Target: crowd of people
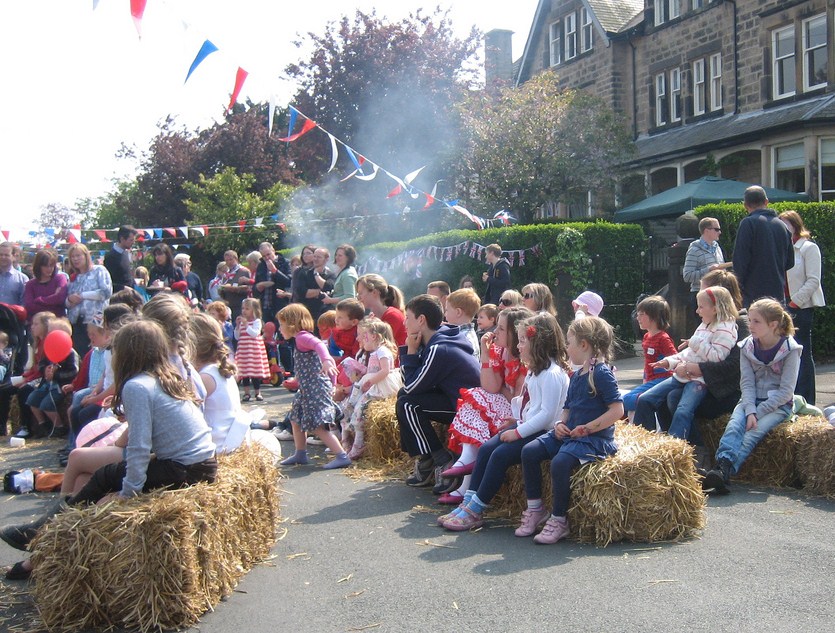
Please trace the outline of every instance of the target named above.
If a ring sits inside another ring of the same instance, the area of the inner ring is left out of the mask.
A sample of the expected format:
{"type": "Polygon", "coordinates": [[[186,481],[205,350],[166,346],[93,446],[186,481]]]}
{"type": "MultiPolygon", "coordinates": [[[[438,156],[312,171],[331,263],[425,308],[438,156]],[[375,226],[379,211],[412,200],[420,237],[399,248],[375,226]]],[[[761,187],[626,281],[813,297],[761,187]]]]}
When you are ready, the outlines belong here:
{"type": "MultiPolygon", "coordinates": [[[[294,451],[280,463],[285,466],[308,465],[307,443],[324,443],[332,457],[324,469],[345,468],[365,455],[367,406],[375,399],[394,397],[402,450],[416,460],[406,485],[433,488],[440,503],[456,507],[437,520],[446,530],[461,531],[479,527],[511,464],[522,464],[527,505],[515,535],[553,544],[567,535],[571,473],[582,465],[615,453],[614,424],[623,419],[700,445],[695,417],[732,413],[712,468],[703,473],[706,491],[727,492],[729,480],[769,430],[790,416],[795,393],[814,405],[814,367],[810,352],[811,310],[824,302],[820,287],[820,255],[797,213],[773,214],[760,188],[751,188],[744,199],[749,215],[740,227],[732,272],[715,240],[720,228],[715,218],[704,218],[682,273],[691,284],[700,326],[678,349],[669,337],[670,308],[662,296],[646,297],[636,305],[645,358],[644,385],[622,394],[612,365],[613,329],[602,317],[604,298],[588,289],[572,302],[574,313],[565,333],[557,320],[554,298],[546,283],[530,283],[514,291],[509,267],[498,244],[487,246],[486,294],[478,296],[469,277],[455,290],[439,279],[406,303],[402,292],[376,273],[357,275],[355,248],[343,243],[332,254],[325,248],[306,244],[289,262],[267,242],[241,260],[229,249],[205,288],[186,257],[159,243],[153,247],[151,270],[132,270],[130,254],[136,230],[123,226],[103,265],[94,264],[84,244],[70,246],[62,272],[52,250],[35,254],[31,280],[16,269],[13,244],[0,244],[0,302],[24,308],[35,357],[25,374],[4,376],[0,391],[0,432],[5,433],[10,400],[16,396],[20,407],[20,438],[47,433],[69,438],[61,454],[67,467],[58,512],[66,505],[109,501],[163,486],[180,486],[215,478],[215,455],[255,440],[280,455],[278,440],[293,440],[294,451]],[[273,365],[295,397],[286,421],[252,420],[240,403],[261,400],[261,385],[273,377],[273,365]],[[73,342],[62,359],[47,351],[51,332],[61,332],[73,342]],[[548,460],[552,479],[550,507],[542,500],[541,462],[548,460]],[[432,423],[449,426],[443,440],[432,423]],[[98,430],[92,443],[85,428],[98,430]],[[69,415],[60,415],[65,398],[69,415]]],[[[3,528],[0,539],[23,550],[50,514],[31,524],[3,528]]],[[[8,573],[28,577],[32,566],[23,561],[8,573]]]]}

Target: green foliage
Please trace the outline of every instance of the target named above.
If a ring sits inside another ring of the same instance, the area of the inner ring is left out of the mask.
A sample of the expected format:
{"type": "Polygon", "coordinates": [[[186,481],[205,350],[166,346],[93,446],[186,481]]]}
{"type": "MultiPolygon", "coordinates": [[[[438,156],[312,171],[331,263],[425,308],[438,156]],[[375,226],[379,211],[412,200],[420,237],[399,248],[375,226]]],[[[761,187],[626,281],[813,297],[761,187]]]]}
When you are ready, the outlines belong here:
{"type": "Polygon", "coordinates": [[[462,171],[470,185],[464,201],[489,208],[507,209],[522,221],[530,221],[536,209],[548,202],[567,202],[592,191],[604,190],[614,183],[616,168],[630,157],[634,148],[625,123],[600,99],[581,91],[561,89],[556,73],[549,71],[539,74],[518,88],[473,93],[459,106],[466,146],[461,153],[462,171]]]}
{"type": "MultiPolygon", "coordinates": [[[[184,203],[190,215],[192,225],[224,225],[235,226],[239,221],[272,216],[290,196],[295,188],[279,183],[274,185],[261,196],[251,191],[255,183],[255,177],[250,174],[237,175],[234,168],[228,167],[209,179],[201,174],[198,184],[184,183],[184,188],[188,196],[184,203]]],[[[259,242],[268,241],[279,247],[284,233],[271,221],[261,227],[247,227],[246,231],[209,231],[207,236],[196,239],[196,244],[207,251],[219,254],[228,249],[236,250],[241,257],[258,247],[259,242]]]]}
{"type": "MultiPolygon", "coordinates": [[[[518,289],[530,282],[540,282],[548,284],[556,298],[561,318],[570,318],[570,303],[582,290],[591,289],[601,294],[607,306],[602,315],[619,328],[620,337],[632,338],[629,315],[642,288],[644,244],[645,238],[640,226],[599,221],[525,225],[482,230],[457,230],[434,234],[403,242],[380,243],[360,249],[359,257],[361,264],[373,256],[384,261],[391,259],[402,253],[428,246],[448,246],[471,240],[483,246],[496,242],[507,252],[539,246],[541,250],[538,254],[526,253],[525,266],[513,266],[511,286],[518,289]]],[[[477,293],[485,291],[480,275],[486,268],[484,261],[469,257],[467,252],[451,261],[424,260],[420,266],[421,278],[416,277],[414,261],[398,270],[385,270],[382,274],[388,281],[398,285],[408,297],[425,291],[426,283],[433,280],[446,280],[452,288],[457,288],[461,277],[468,274],[475,279],[477,293]]]]}
{"type": "MultiPolygon", "coordinates": [[[[802,218],[813,239],[820,249],[822,257],[822,285],[825,298],[829,301],[835,300],[835,203],[829,202],[817,203],[783,202],[781,203],[770,203],[769,207],[780,213],[787,210],[795,210],[802,218]]],[[[738,226],[742,219],[747,215],[742,204],[718,204],[698,207],[694,213],[699,217],[716,217],[723,229],[720,244],[727,259],[731,260],[738,226]]],[[[815,310],[813,334],[814,354],[820,357],[832,358],[835,347],[835,306],[827,306],[815,310]]]]}

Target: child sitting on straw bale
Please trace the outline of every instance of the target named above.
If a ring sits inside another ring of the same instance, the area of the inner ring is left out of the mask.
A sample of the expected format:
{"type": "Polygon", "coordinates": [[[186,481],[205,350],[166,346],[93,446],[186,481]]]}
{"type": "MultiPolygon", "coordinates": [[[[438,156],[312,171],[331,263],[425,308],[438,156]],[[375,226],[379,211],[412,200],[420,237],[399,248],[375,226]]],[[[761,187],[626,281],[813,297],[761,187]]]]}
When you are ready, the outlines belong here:
{"type": "Polygon", "coordinates": [[[646,332],[642,340],[642,346],[644,357],[643,383],[623,395],[624,408],[631,422],[634,417],[634,411],[641,394],[671,376],[671,372],[653,365],[665,357],[677,354],[675,345],[668,333],[670,318],[670,307],[663,297],[655,295],[647,297],[640,301],[636,307],[636,316],[639,327],[646,332]]]}
{"type": "Polygon", "coordinates": [[[505,419],[495,435],[479,447],[470,485],[457,509],[437,519],[439,524],[452,531],[466,531],[483,525],[483,512],[503,484],[507,470],[511,465],[520,463],[526,447],[537,442],[558,418],[564,403],[568,386],[566,348],[562,332],[555,318],[546,312],[517,323],[519,358],[528,367],[521,393],[512,400],[512,414],[505,419]]]}
{"type": "Polygon", "coordinates": [[[568,514],[571,475],[580,465],[612,455],[618,450],[614,438],[614,423],[623,416],[623,405],[615,376],[608,363],[614,338],[612,327],[599,317],[588,316],[574,321],[568,329],[567,353],[572,364],[580,366],[580,370],[572,375],[561,416],[553,429],[523,449],[521,458],[528,508],[523,512],[521,525],[515,532],[516,536],[525,537],[532,535],[544,520],[546,524],[534,539],[537,544],[553,544],[569,535],[568,514]],[[550,517],[542,502],[542,486],[541,461],[551,459],[552,503],[550,517]]]}
{"type": "MultiPolygon", "coordinates": [[[[0,538],[16,549],[25,550],[40,528],[66,504],[103,503],[132,497],[144,491],[167,486],[183,487],[202,481],[213,482],[216,475],[215,445],[211,438],[211,432],[198,406],[199,400],[191,385],[171,363],[167,338],[161,327],[150,320],[138,320],[123,326],[114,337],[112,346],[115,384],[113,402],[114,413],[125,416],[131,426],[123,460],[98,469],[78,493],[62,501],[43,517],[30,524],[6,527],[0,530],[0,538]]],[[[6,576],[14,578],[28,577],[32,569],[27,561],[15,565],[6,576]]]]}
{"type": "Polygon", "coordinates": [[[707,388],[703,377],[692,375],[687,368],[688,363],[697,363],[705,361],[721,361],[727,357],[737,340],[737,320],[738,312],[731,295],[724,287],[717,286],[700,291],[697,295],[698,312],[702,322],[689,340],[687,348],[683,351],[653,363],[652,368],[668,368],[674,371],[672,376],[642,394],[636,405],[634,422],[652,431],[656,429],[656,412],[666,404],[668,398],[681,392],[681,397],[675,410],[669,430],[669,435],[688,440],[697,407],[707,395],[707,388]]]}
{"type": "Polygon", "coordinates": [[[727,493],[730,476],[738,471],[745,460],[770,430],[791,416],[794,391],[799,371],[802,348],[793,338],[794,328],[791,315],[774,299],[760,299],[752,304],[748,310],[750,336],[741,343],[741,380],[742,398],[732,413],[722,437],[716,455],[716,468],[707,473],[703,485],[706,490],[714,490],[719,493],[727,493]]]}
{"type": "Polygon", "coordinates": [[[474,358],[479,359],[479,340],[474,327],[473,320],[480,306],[481,302],[475,291],[469,288],[455,290],[448,296],[444,310],[445,319],[447,324],[458,326],[460,333],[464,334],[472,345],[474,358]]]}

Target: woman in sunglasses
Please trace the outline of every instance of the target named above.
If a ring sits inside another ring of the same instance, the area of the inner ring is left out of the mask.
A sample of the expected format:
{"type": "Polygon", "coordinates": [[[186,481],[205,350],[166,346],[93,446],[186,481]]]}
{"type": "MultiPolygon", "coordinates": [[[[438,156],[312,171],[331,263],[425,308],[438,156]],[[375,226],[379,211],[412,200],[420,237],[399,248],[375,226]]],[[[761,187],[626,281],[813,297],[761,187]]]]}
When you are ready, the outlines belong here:
{"type": "Polygon", "coordinates": [[[546,312],[556,318],[557,313],[553,296],[547,285],[540,283],[532,283],[523,287],[522,291],[523,299],[523,305],[534,313],[546,312]]]}
{"type": "Polygon", "coordinates": [[[499,301],[496,308],[500,311],[512,307],[525,307],[521,305],[523,300],[522,294],[515,290],[510,289],[503,292],[499,301]]]}

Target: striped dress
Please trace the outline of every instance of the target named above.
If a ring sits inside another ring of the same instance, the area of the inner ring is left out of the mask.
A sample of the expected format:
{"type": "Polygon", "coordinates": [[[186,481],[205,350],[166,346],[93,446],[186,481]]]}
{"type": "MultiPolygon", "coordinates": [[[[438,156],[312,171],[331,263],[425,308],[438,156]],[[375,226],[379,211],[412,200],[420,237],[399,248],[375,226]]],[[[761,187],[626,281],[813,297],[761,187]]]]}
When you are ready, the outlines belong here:
{"type": "Polygon", "coordinates": [[[239,325],[236,335],[238,340],[234,359],[238,369],[238,378],[259,378],[266,381],[270,375],[268,358],[267,357],[265,343],[261,333],[262,323],[260,319],[255,319],[249,322],[243,322],[239,325]]]}

